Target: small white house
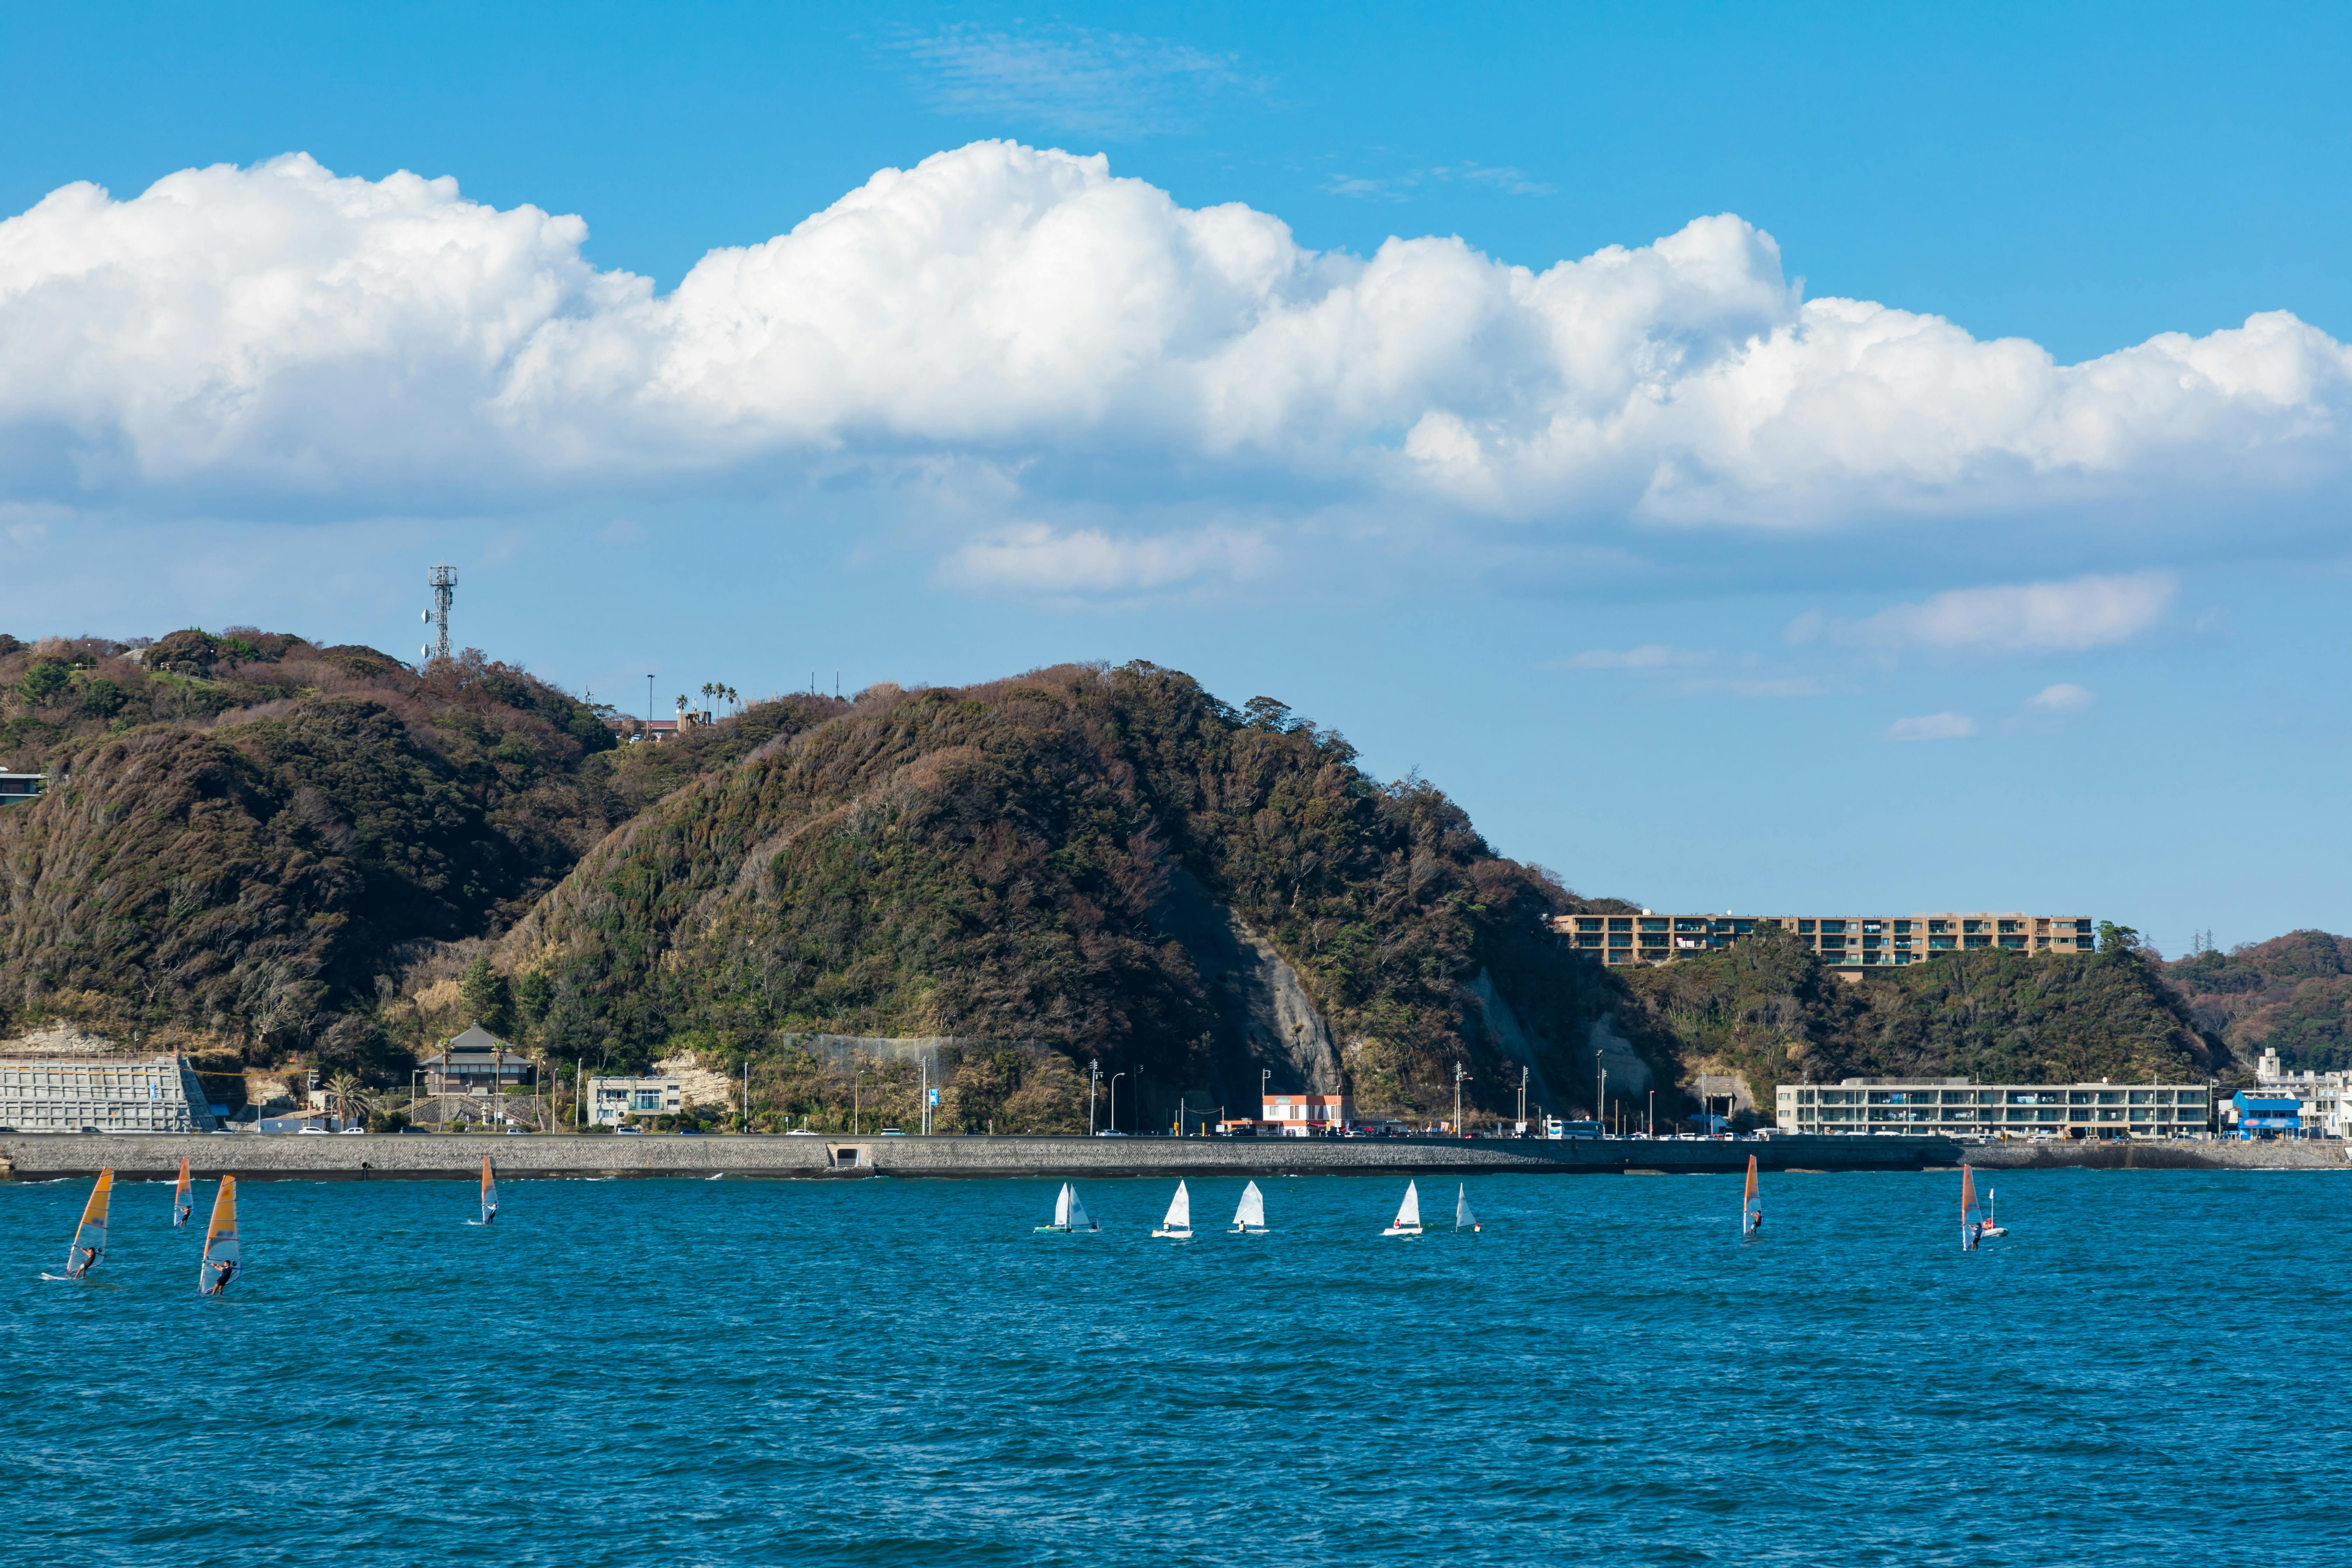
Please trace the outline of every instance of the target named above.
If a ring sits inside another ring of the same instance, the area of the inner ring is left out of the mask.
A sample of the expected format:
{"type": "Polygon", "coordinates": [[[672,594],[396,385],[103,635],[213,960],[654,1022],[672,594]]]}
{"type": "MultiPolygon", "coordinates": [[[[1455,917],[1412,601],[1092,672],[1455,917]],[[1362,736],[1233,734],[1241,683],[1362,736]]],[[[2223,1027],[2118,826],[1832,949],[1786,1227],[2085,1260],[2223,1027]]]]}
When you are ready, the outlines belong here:
{"type": "Polygon", "coordinates": [[[590,1120],[593,1125],[610,1126],[621,1124],[629,1115],[676,1115],[683,1110],[682,1079],[673,1078],[590,1077],[588,1102],[590,1120]]]}
{"type": "Polygon", "coordinates": [[[1345,1095],[1285,1094],[1269,1093],[1263,1096],[1261,1121],[1273,1124],[1273,1130],[1284,1136],[1307,1136],[1345,1128],[1354,1118],[1352,1100],[1345,1095]]]}

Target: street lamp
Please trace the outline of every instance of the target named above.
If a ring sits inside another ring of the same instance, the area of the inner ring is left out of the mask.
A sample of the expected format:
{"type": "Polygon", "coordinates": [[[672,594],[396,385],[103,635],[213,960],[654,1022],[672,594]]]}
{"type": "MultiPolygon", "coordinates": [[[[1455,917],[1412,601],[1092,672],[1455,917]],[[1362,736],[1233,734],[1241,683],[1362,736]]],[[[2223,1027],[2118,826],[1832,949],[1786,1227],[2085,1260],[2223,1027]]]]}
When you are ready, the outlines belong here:
{"type": "Polygon", "coordinates": [[[1108,1122],[1111,1130],[1116,1130],[1116,1087],[1118,1079],[1128,1075],[1122,1071],[1112,1075],[1109,1082],[1108,1122]]]}
{"type": "Polygon", "coordinates": [[[1465,1135],[1461,1106],[1461,1085],[1469,1079],[1462,1065],[1458,1061],[1454,1068],[1454,1129],[1456,1136],[1465,1135]]]}
{"type": "Polygon", "coordinates": [[[1095,1132],[1095,1101],[1097,1086],[1101,1077],[1097,1061],[1091,1058],[1088,1064],[1089,1077],[1089,1098],[1088,1102],[1089,1122],[1089,1136],[1095,1132]]]}

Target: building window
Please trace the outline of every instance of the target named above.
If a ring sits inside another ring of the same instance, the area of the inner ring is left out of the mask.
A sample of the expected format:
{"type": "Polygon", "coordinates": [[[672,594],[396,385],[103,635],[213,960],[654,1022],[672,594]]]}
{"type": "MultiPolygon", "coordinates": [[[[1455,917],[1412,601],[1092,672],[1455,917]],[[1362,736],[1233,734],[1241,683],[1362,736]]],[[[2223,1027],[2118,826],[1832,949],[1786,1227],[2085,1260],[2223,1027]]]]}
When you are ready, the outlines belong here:
{"type": "Polygon", "coordinates": [[[1813,933],[1816,929],[1816,921],[1810,920],[1800,919],[1797,922],[1797,929],[1800,933],[1813,933]]]}
{"type": "Polygon", "coordinates": [[[1962,937],[1962,941],[1965,948],[1970,950],[1986,948],[1990,946],[1992,939],[1986,936],[1970,935],[1962,937]]]}
{"type": "Polygon", "coordinates": [[[1608,928],[1612,932],[1633,931],[1633,923],[1630,918],[1618,917],[1610,919],[1608,928]]]}
{"type": "Polygon", "coordinates": [[[1998,938],[1999,944],[2004,949],[2021,950],[2026,947],[2028,939],[2021,935],[2010,935],[1998,938]]]}
{"type": "Polygon", "coordinates": [[[2020,922],[2014,920],[2004,920],[1997,921],[1997,931],[2002,933],[2014,933],[2020,930],[2020,922]]]}
{"type": "Polygon", "coordinates": [[[1985,922],[1978,920],[1965,920],[1961,922],[1963,933],[1975,933],[1982,931],[1985,928],[1985,922]]]}

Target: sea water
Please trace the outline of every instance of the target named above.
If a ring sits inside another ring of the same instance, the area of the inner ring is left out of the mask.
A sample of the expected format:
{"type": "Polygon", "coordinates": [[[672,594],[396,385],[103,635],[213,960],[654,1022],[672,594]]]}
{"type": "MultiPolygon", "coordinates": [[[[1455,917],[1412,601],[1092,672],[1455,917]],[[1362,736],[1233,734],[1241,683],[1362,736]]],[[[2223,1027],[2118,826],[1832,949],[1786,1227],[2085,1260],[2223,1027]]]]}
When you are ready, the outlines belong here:
{"type": "Polygon", "coordinates": [[[1454,1182],[1423,1180],[1424,1238],[1381,1239],[1404,1184],[1386,1177],[1263,1179],[1270,1235],[1223,1235],[1241,1182],[1193,1181],[1196,1240],[1152,1241],[1171,1181],[1082,1183],[1100,1235],[1044,1235],[1057,1182],[505,1181],[497,1224],[478,1227],[473,1183],[244,1184],[239,1196],[247,1271],[224,1300],[195,1294],[201,1225],[171,1230],[168,1185],[117,1188],[109,1256],[89,1283],[54,1283],[89,1183],[0,1187],[0,1445],[9,1516],[0,1560],[89,1564],[739,1563],[2019,1563],[2345,1561],[2352,1491],[2343,1377],[2349,1173],[2058,1173],[1994,1174],[2009,1238],[1959,1250],[1957,1173],[1767,1175],[1765,1233],[1741,1241],[1738,1177],[1491,1176],[1470,1184],[1484,1234],[1453,1233],[1454,1182]]]}

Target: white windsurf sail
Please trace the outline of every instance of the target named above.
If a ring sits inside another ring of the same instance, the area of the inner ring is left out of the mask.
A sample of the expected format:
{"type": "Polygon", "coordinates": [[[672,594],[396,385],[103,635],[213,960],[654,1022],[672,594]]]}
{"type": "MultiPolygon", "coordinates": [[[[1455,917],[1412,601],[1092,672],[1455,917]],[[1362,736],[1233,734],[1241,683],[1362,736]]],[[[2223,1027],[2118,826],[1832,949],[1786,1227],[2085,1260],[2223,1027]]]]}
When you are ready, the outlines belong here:
{"type": "Polygon", "coordinates": [[[236,1216],[236,1177],[223,1176],[212,1212],[199,1276],[199,1294],[215,1297],[223,1293],[241,1270],[241,1251],[236,1216]]]}
{"type": "Polygon", "coordinates": [[[1181,1179],[1160,1228],[1152,1234],[1157,1237],[1189,1238],[1192,1236],[1190,1215],[1190,1203],[1187,1184],[1181,1179]]]}
{"type": "Polygon", "coordinates": [[[102,1169],[86,1205],[75,1236],[69,1247],[65,1278],[81,1280],[100,1262],[106,1250],[112,1174],[111,1168],[102,1169]]]}
{"type": "Polygon", "coordinates": [[[181,1157],[173,1201],[173,1225],[175,1228],[184,1226],[192,1216],[194,1203],[188,1157],[184,1155],[181,1157]]]}
{"type": "Polygon", "coordinates": [[[1409,1181],[1407,1191],[1391,1226],[1381,1234],[1385,1236],[1415,1235],[1423,1234],[1417,1190],[1417,1182],[1409,1181]]]}
{"type": "Polygon", "coordinates": [[[1254,1180],[1247,1184],[1238,1205],[1233,1222],[1233,1232],[1239,1234],[1265,1231],[1265,1224],[1263,1195],[1254,1180]]]}
{"type": "Polygon", "coordinates": [[[1454,1224],[1457,1230],[1465,1227],[1473,1229],[1474,1233],[1478,1232],[1481,1227],[1466,1199],[1466,1184],[1460,1184],[1457,1190],[1457,1205],[1454,1224]]]}
{"type": "Polygon", "coordinates": [[[487,1226],[494,1220],[499,1211],[499,1196],[489,1157],[485,1154],[482,1163],[480,1194],[480,1223],[487,1226]]]}

